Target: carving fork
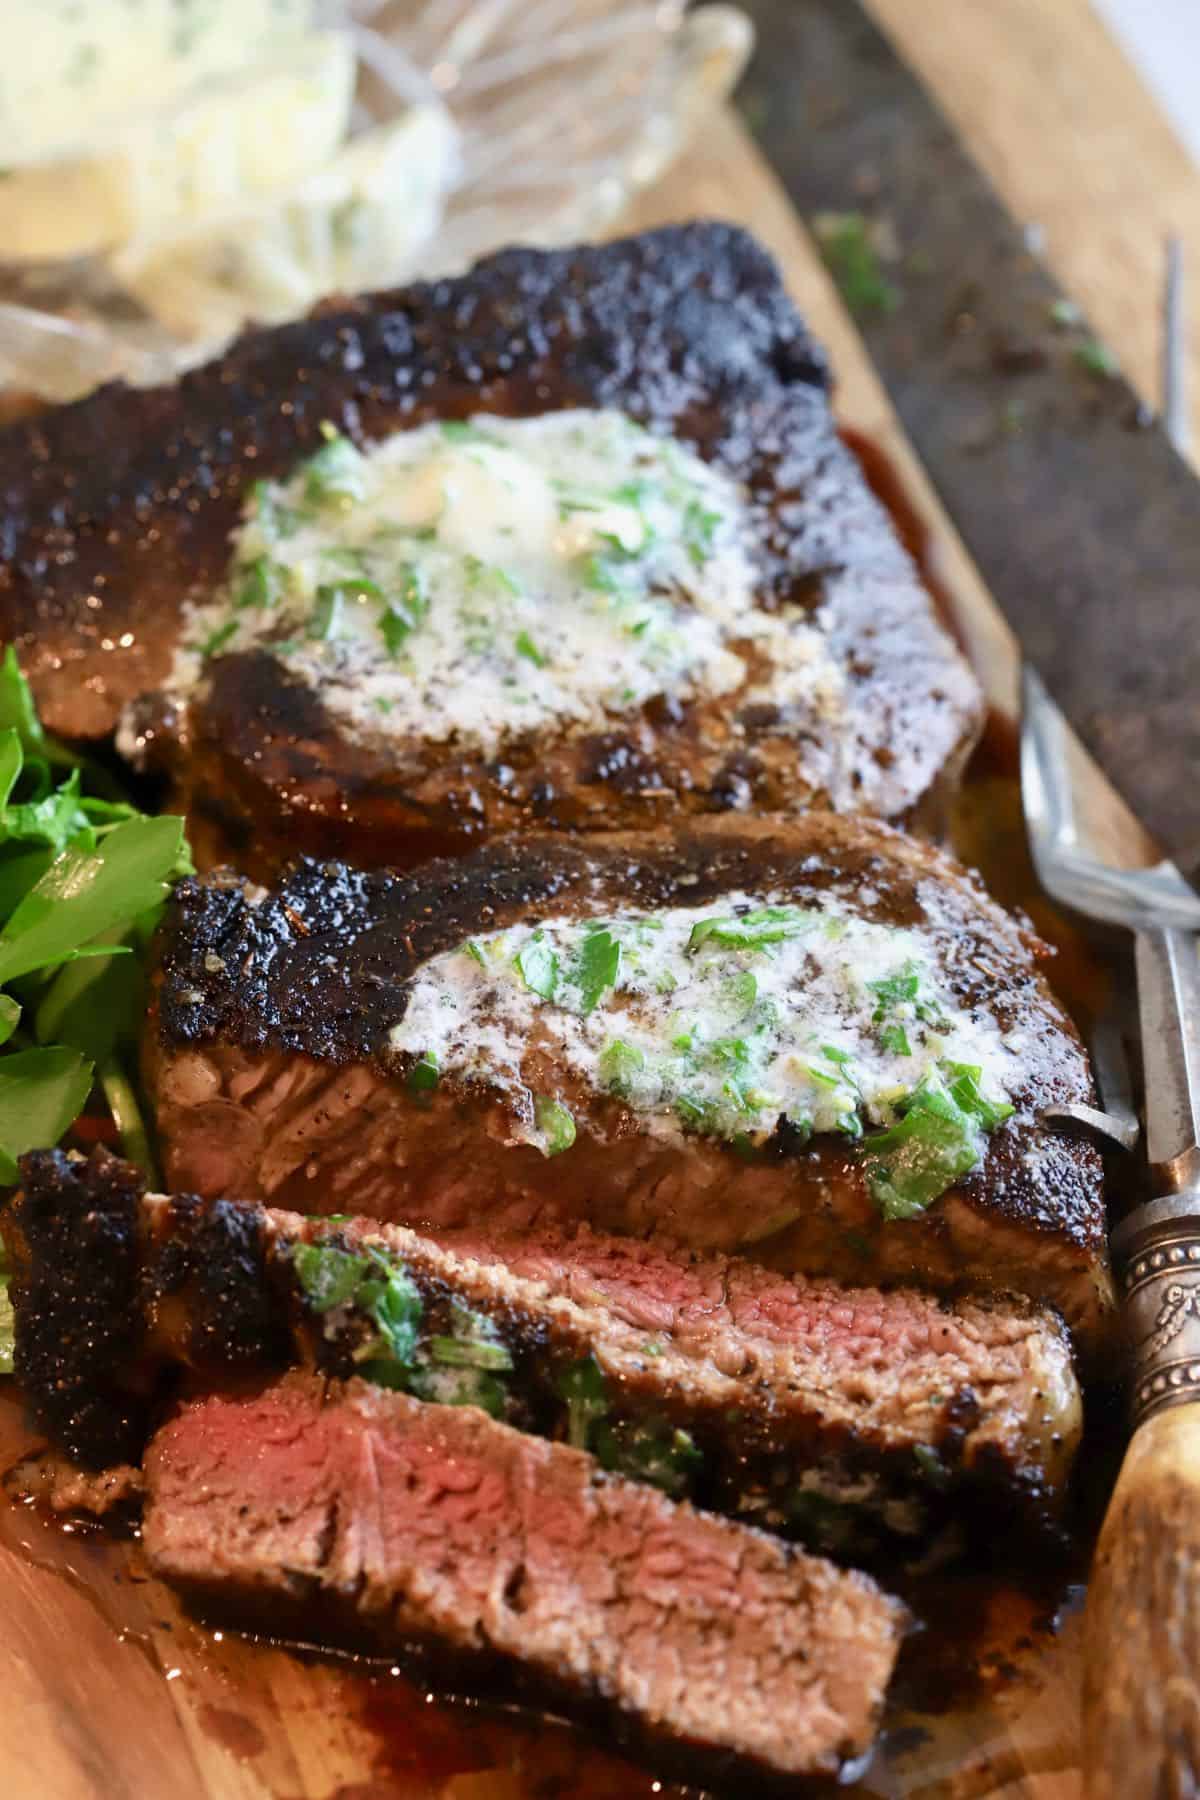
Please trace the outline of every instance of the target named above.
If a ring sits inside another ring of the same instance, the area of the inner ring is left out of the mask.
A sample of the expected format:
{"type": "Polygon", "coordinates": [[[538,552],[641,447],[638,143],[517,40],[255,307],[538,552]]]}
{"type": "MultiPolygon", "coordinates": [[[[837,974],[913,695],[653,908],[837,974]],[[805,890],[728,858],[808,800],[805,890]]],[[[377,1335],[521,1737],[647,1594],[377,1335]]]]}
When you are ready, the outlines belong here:
{"type": "Polygon", "coordinates": [[[1111,1243],[1132,1370],[1130,1441],[1096,1550],[1087,1602],[1084,1645],[1083,1768],[1086,1800],[1178,1800],[1200,1795],[1200,956],[1200,899],[1171,862],[1134,870],[1108,866],[1089,850],[1078,827],[1066,728],[1039,678],[1028,668],[1023,674],[1022,794],[1032,855],[1041,885],[1054,900],[1094,920],[1126,927],[1135,934],[1136,971],[1145,1081],[1146,1149],[1160,1196],[1137,1207],[1114,1227],[1111,1243]]]}

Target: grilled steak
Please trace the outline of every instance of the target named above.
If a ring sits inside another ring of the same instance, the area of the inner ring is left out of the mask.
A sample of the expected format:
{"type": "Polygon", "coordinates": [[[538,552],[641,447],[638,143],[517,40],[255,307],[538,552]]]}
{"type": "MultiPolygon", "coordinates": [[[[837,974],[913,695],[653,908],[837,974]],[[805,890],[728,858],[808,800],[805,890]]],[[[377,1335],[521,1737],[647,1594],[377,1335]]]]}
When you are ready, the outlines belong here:
{"type": "Polygon", "coordinates": [[[1098,1154],[1040,1125],[1040,1107],[1093,1094],[1082,1046],[1036,969],[1037,944],[948,859],[881,826],[816,815],[794,822],[699,821],[671,842],[638,836],[500,843],[407,877],[302,863],[268,896],[226,879],[183,885],[165,932],[158,1018],[148,1041],[148,1066],[172,1188],[261,1199],[305,1213],[351,1211],[436,1231],[485,1224],[494,1233],[578,1221],[627,1235],[666,1234],[697,1250],[746,1250],[778,1269],[874,1282],[1015,1290],[1058,1306],[1090,1352],[1104,1340],[1111,1303],[1098,1154]]]}
{"type": "Polygon", "coordinates": [[[74,1461],[94,1470],[138,1458],[178,1366],[204,1382],[299,1362],[340,1378],[358,1372],[429,1399],[479,1405],[523,1429],[593,1450],[604,1465],[707,1507],[771,1525],[828,1552],[861,1554],[959,1522],[982,1525],[990,1545],[1015,1523],[1023,1534],[1057,1505],[1079,1436],[1079,1398],[1063,1329],[1052,1316],[1018,1303],[939,1302],[907,1289],[884,1293],[788,1279],[756,1265],[582,1231],[499,1241],[479,1233],[435,1239],[368,1221],[326,1222],[234,1203],[147,1195],[138,1171],[99,1150],[85,1163],[53,1151],[28,1156],[2,1224],[13,1267],[17,1370],[36,1417],[74,1461]]]}
{"type": "Polygon", "coordinates": [[[74,738],[108,734],[128,711],[122,743],[173,768],[197,810],[218,820],[245,864],[306,847],[368,863],[415,861],[500,829],[642,826],[686,812],[796,810],[812,803],[897,818],[934,810],[941,782],[956,775],[980,723],[979,693],[830,418],[824,361],[787,299],[775,266],[743,232],[701,223],[591,249],[504,252],[460,279],[413,287],[241,340],[219,361],[159,390],[110,389],[0,432],[0,641],[15,642],[49,729],[74,738]]]}
{"type": "Polygon", "coordinates": [[[903,1610],[864,1577],[795,1551],[766,1534],[703,1514],[599,1469],[593,1459],[566,1446],[531,1439],[473,1409],[434,1406],[357,1381],[329,1387],[318,1377],[293,1377],[246,1398],[212,1397],[187,1406],[158,1434],[147,1454],[143,1544],[151,1567],[205,1606],[393,1651],[411,1643],[498,1674],[521,1671],[537,1692],[652,1748],[666,1762],[734,1780],[835,1774],[868,1751],[903,1626],[903,1610]]]}

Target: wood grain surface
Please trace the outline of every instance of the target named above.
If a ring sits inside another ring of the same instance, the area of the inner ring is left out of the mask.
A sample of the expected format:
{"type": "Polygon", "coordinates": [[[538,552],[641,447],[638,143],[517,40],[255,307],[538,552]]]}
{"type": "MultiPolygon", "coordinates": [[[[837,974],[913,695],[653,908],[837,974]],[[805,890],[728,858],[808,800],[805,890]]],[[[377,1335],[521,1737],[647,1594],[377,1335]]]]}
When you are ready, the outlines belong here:
{"type": "MultiPolygon", "coordinates": [[[[484,1709],[446,1706],[382,1667],[368,1670],[200,1630],[138,1567],[136,1545],[60,1531],[29,1510],[0,1505],[0,1794],[7,1800],[410,1800],[634,1800],[666,1790],[556,1725],[524,1725],[484,1709]]],[[[933,9],[922,0],[872,0],[876,13],[934,84],[1012,205],[1045,225],[1055,266],[1148,394],[1155,390],[1157,242],[1167,224],[1192,234],[1200,269],[1200,181],[1082,0],[963,0],[933,9]]],[[[887,1746],[859,1793],[889,1800],[1079,1800],[1079,1624],[1078,1597],[1067,1596],[1054,1632],[1036,1603],[998,1589],[987,1596],[974,1635],[984,1654],[971,1696],[947,1712],[898,1713],[887,1746]]],[[[838,300],[778,188],[731,119],[723,118],[623,224],[635,227],[701,213],[736,218],[756,229],[781,259],[798,302],[834,355],[842,418],[888,451],[930,533],[937,574],[994,703],[1011,710],[1016,668],[1011,640],[908,449],[838,300]]],[[[1094,806],[1131,853],[1139,849],[1138,833],[1097,782],[1094,806]]],[[[6,1467],[17,1450],[21,1424],[10,1401],[0,1403],[0,1449],[6,1467]]]]}
{"type": "MultiPolygon", "coordinates": [[[[1133,67],[1086,0],[960,0],[932,7],[927,0],[865,0],[870,11],[925,80],[1018,221],[1042,228],[1045,256],[1062,284],[1084,308],[1098,335],[1111,347],[1146,402],[1155,407],[1160,398],[1161,324],[1159,309],[1166,235],[1176,232],[1183,242],[1190,272],[1189,345],[1192,369],[1200,365],[1200,173],[1133,67]]],[[[1200,445],[1200,382],[1193,376],[1191,394],[1193,445],[1200,445]]]]}

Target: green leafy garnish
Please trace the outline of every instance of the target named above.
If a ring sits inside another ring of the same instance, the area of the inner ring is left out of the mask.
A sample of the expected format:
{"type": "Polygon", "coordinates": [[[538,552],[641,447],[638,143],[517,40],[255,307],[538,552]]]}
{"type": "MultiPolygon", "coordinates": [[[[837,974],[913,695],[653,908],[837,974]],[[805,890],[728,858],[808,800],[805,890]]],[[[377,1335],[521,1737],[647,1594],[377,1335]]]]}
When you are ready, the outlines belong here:
{"type": "Polygon", "coordinates": [[[199,654],[206,659],[217,655],[237,633],[240,624],[236,618],[231,618],[214,629],[199,645],[199,654]]]}
{"type": "Polygon", "coordinates": [[[943,1062],[941,1068],[952,1096],[963,1111],[977,1117],[984,1129],[990,1131],[1013,1115],[1014,1107],[1008,1102],[992,1102],[982,1095],[979,1088],[982,1072],[981,1066],[949,1062],[943,1062]]]}
{"type": "Polygon", "coordinates": [[[304,464],[304,491],[307,501],[320,505],[334,504],[345,506],[364,497],[363,474],[363,459],[356,447],[331,424],[327,422],[320,425],[325,444],[304,464]]]}
{"type": "Polygon", "coordinates": [[[690,1434],[659,1420],[598,1422],[593,1430],[591,1446],[603,1468],[652,1484],[671,1497],[680,1498],[691,1492],[703,1462],[703,1457],[690,1434]]]}
{"type": "Polygon", "coordinates": [[[93,1066],[79,1051],[64,1044],[11,1053],[0,1059],[0,1182],[11,1184],[18,1180],[17,1158],[28,1151],[57,1143],[81,1112],[92,1087],[93,1066]]]}
{"type": "Polygon", "coordinates": [[[598,1059],[598,1072],[601,1085],[621,1097],[628,1094],[637,1075],[645,1068],[646,1058],[643,1050],[617,1038],[605,1046],[598,1059]]]}
{"type": "Polygon", "coordinates": [[[358,1255],[327,1244],[314,1243],[297,1245],[292,1256],[293,1266],[307,1299],[314,1310],[320,1312],[351,1303],[355,1298],[367,1272],[368,1262],[365,1255],[358,1255]]]}
{"type": "Polygon", "coordinates": [[[440,1068],[437,1056],[431,1052],[425,1052],[416,1061],[410,1071],[407,1080],[408,1089],[415,1093],[429,1092],[436,1087],[440,1078],[440,1068]]]}
{"type": "Polygon", "coordinates": [[[538,668],[543,668],[547,666],[548,660],[532,639],[527,631],[523,630],[517,634],[515,641],[515,647],[518,654],[531,662],[538,668]]]}
{"type": "Polygon", "coordinates": [[[889,314],[898,306],[900,297],[895,287],[882,273],[870,223],[861,212],[817,214],[811,222],[821,255],[850,310],[860,316],[871,313],[889,314]]]}
{"type": "Polygon", "coordinates": [[[755,909],[737,916],[718,916],[698,921],[690,932],[687,948],[691,955],[708,945],[721,949],[756,950],[803,935],[819,921],[819,915],[798,907],[775,906],[755,909]]]}
{"type": "Polygon", "coordinates": [[[551,944],[545,938],[544,933],[538,929],[515,956],[514,962],[526,986],[545,1000],[552,1000],[557,992],[559,980],[559,959],[551,944]]]}
{"type": "Polygon", "coordinates": [[[321,585],[317,590],[314,606],[307,625],[306,634],[310,639],[318,641],[329,641],[341,635],[343,624],[343,613],[345,597],[344,583],[321,585]]]}
{"type": "Polygon", "coordinates": [[[262,554],[240,570],[234,597],[234,606],[238,609],[267,610],[275,606],[289,588],[289,575],[287,569],[262,554]]]}
{"type": "Polygon", "coordinates": [[[574,1117],[566,1106],[552,1097],[538,1094],[534,1098],[535,1123],[544,1140],[543,1153],[548,1157],[559,1154],[571,1148],[576,1138],[576,1127],[574,1117]]]}
{"type": "Polygon", "coordinates": [[[170,881],[187,865],[182,819],[174,816],[133,819],[118,825],[91,848],[73,842],[60,854],[20,902],[0,932],[0,985],[80,956],[115,954],[113,945],[97,945],[94,940],[117,924],[128,926],[165,898],[170,881]]]}
{"type": "Polygon", "coordinates": [[[1073,352],[1076,362],[1088,373],[1102,380],[1114,379],[1120,372],[1118,360],[1112,351],[1098,339],[1092,338],[1076,345],[1073,352]]]}
{"type": "Polygon", "coordinates": [[[416,1288],[404,1267],[374,1246],[359,1254],[333,1244],[320,1242],[297,1245],[292,1252],[292,1262],[300,1287],[314,1313],[323,1314],[340,1308],[355,1309],[375,1328],[355,1354],[356,1367],[368,1378],[386,1386],[406,1388],[417,1350],[423,1307],[416,1288]]]}
{"type": "Polygon", "coordinates": [[[983,1154],[983,1134],[1011,1115],[1013,1109],[1006,1103],[990,1102],[978,1092],[980,1070],[970,1065],[947,1064],[944,1078],[936,1071],[926,1075],[904,1104],[903,1115],[894,1126],[865,1140],[867,1186],[886,1220],[912,1219],[979,1163],[983,1154]]]}
{"type": "Polygon", "coordinates": [[[0,669],[0,989],[19,983],[16,993],[0,992],[0,1183],[17,1179],[17,1158],[28,1150],[52,1146],[71,1128],[96,1084],[113,1118],[123,1152],[155,1176],[150,1141],[132,1078],[144,1006],[141,957],[171,882],[190,868],[180,817],[145,818],[127,801],[112,797],[112,781],[47,736],[38,720],[30,691],[9,646],[0,669]],[[96,780],[108,787],[102,795],[89,790],[96,780]]]}
{"type": "Polygon", "coordinates": [[[496,1372],[510,1371],[513,1367],[513,1358],[493,1322],[484,1315],[455,1301],[451,1303],[451,1335],[434,1335],[430,1340],[430,1353],[435,1361],[450,1366],[467,1367],[496,1372]]]}
{"type": "Polygon", "coordinates": [[[487,441],[485,435],[474,425],[466,421],[442,421],[440,428],[441,434],[446,441],[454,443],[466,443],[487,441]]]}
{"type": "Polygon", "coordinates": [[[700,501],[693,499],[688,501],[683,518],[683,540],[690,559],[697,568],[702,568],[712,555],[715,534],[721,522],[721,513],[705,508],[700,501]]]}
{"type": "Polygon", "coordinates": [[[571,979],[580,996],[581,1010],[585,1015],[593,1011],[605,993],[616,986],[620,977],[622,953],[620,943],[606,927],[590,928],[585,936],[571,974],[571,979]]]}
{"type": "Polygon", "coordinates": [[[403,563],[398,570],[398,586],[381,613],[379,623],[386,647],[391,655],[398,655],[412,631],[416,629],[428,614],[430,599],[425,571],[419,564],[403,563]]]}
{"type": "Polygon", "coordinates": [[[575,1448],[588,1449],[593,1427],[608,1413],[609,1403],[605,1378],[594,1356],[589,1355],[579,1362],[571,1365],[559,1373],[555,1382],[557,1392],[567,1405],[567,1442],[575,1448]]]}

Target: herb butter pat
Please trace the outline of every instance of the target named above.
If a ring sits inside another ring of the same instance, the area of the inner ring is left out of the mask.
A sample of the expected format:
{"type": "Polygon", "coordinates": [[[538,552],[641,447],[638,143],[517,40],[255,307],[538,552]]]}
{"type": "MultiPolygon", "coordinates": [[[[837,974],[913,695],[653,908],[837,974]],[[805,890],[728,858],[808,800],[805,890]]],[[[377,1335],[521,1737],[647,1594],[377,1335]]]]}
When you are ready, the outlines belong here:
{"type": "Polygon", "coordinates": [[[563,1100],[529,1094],[526,1067],[550,1050],[587,1093],[610,1095],[641,1115],[648,1130],[667,1137],[691,1130],[724,1139],[749,1155],[782,1128],[800,1142],[813,1134],[839,1134],[864,1160],[868,1184],[886,1218],[911,1217],[982,1161],[986,1137],[1014,1111],[1006,1096],[1021,1083],[1022,1063],[989,1013],[958,1006],[938,970],[930,940],[919,931],[868,922],[827,905],[803,908],[777,896],[733,893],[712,906],[588,919],[549,919],[481,937],[428,961],[412,980],[406,1012],[389,1039],[396,1055],[444,1075],[484,1081],[508,1097],[520,1138],[553,1155],[570,1148],[577,1133],[563,1100]]]}
{"type": "Polygon", "coordinates": [[[724,695],[782,668],[808,699],[836,703],[840,680],[818,631],[800,611],[769,613],[757,606],[751,504],[741,485],[674,441],[656,436],[617,412],[575,409],[517,421],[490,416],[401,432],[364,452],[329,427],[322,447],[285,482],[259,484],[236,536],[228,590],[190,615],[189,648],[177,661],[173,685],[184,692],[204,678],[207,657],[266,647],[298,678],[319,689],[324,705],[357,735],[459,740],[489,752],[509,737],[554,726],[593,728],[660,695],[724,695]]]}

